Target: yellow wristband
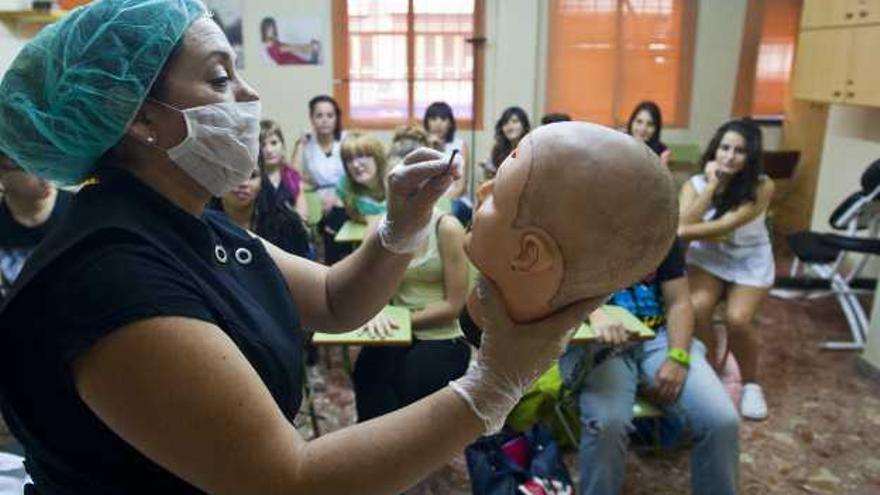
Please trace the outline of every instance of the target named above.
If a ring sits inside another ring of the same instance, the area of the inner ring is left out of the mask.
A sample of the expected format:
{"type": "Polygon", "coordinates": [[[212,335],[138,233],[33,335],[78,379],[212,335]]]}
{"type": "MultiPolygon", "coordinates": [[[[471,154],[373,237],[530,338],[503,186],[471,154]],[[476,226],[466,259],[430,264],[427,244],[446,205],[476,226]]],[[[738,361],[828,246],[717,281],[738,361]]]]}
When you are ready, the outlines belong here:
{"type": "Polygon", "coordinates": [[[690,366],[690,356],[688,352],[682,349],[678,348],[669,348],[667,353],[667,357],[673,361],[687,368],[691,367],[690,366]]]}

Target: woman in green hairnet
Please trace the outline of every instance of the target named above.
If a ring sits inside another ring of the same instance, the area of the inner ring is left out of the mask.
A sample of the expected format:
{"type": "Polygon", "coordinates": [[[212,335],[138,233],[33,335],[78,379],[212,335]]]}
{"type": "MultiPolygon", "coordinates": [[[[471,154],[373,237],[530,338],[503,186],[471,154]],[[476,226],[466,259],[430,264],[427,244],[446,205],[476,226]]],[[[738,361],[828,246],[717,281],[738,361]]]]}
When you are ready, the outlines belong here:
{"type": "Polygon", "coordinates": [[[212,494],[397,493],[432,471],[482,433],[495,431],[528,385],[560,352],[567,332],[589,308],[582,305],[526,326],[514,325],[501,308],[493,284],[478,285],[486,318],[483,347],[474,367],[448,387],[397,412],[305,442],[291,424],[301,402],[301,339],[308,330],[345,331],[365,323],[388,302],[413,254],[426,237],[433,204],[460,174],[430,150],[415,150],[388,178],[388,216],[355,254],[329,269],[287,254],[238,227],[221,214],[204,208],[211,197],[226,194],[251,174],[257,153],[260,111],[259,95],[238,76],[229,43],[198,0],[98,0],[47,28],[23,48],[0,83],[0,149],[29,172],[69,185],[96,175],[98,183],[79,192],[64,220],[34,253],[0,313],[0,405],[12,431],[23,445],[34,494],[212,494]]]}

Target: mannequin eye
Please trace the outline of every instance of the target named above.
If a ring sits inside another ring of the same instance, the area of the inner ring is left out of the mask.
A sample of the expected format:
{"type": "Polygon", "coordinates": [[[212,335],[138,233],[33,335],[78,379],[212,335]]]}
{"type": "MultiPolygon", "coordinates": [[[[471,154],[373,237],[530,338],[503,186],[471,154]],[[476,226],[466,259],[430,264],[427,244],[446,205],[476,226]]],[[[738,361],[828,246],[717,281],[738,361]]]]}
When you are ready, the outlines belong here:
{"type": "Polygon", "coordinates": [[[211,85],[215,87],[221,88],[225,88],[228,85],[230,78],[226,76],[221,76],[210,80],[211,85]]]}

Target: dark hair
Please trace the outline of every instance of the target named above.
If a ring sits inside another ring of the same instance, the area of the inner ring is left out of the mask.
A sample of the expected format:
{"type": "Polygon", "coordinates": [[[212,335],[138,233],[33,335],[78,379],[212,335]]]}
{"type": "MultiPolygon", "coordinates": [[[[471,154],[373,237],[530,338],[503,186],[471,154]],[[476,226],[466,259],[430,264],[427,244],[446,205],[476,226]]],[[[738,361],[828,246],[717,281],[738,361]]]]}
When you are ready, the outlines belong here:
{"type": "Polygon", "coordinates": [[[653,121],[655,128],[655,132],[645,144],[647,145],[658,154],[662,151],[660,142],[662,127],[662,115],[659,107],[654,101],[642,101],[635,107],[628,120],[626,128],[627,133],[632,135],[632,126],[635,119],[641,111],[647,111],[653,121]]]}
{"type": "Polygon", "coordinates": [[[423,120],[423,126],[426,131],[429,131],[428,123],[430,119],[437,118],[447,119],[451,122],[445,138],[445,142],[452,142],[456,132],[456,123],[452,109],[446,102],[439,101],[431,103],[426,109],[423,120]]]}
{"type": "Polygon", "coordinates": [[[330,103],[333,107],[336,114],[336,122],[334,130],[334,138],[337,142],[341,139],[342,127],[342,114],[339,106],[335,99],[328,95],[319,95],[312,98],[309,102],[309,111],[310,117],[314,114],[317,104],[324,102],[330,103]]]}
{"type": "Polygon", "coordinates": [[[510,141],[504,134],[503,129],[504,124],[514,116],[518,117],[523,126],[523,133],[520,139],[530,132],[530,123],[527,114],[522,108],[514,106],[505,109],[495,126],[495,143],[491,152],[491,159],[496,170],[517,145],[519,140],[515,142],[510,141]]]}
{"type": "Polygon", "coordinates": [[[275,34],[276,40],[278,37],[278,31],[276,22],[273,17],[264,17],[260,23],[261,41],[266,43],[267,39],[266,32],[267,28],[271,27],[275,34]]]}
{"type": "Polygon", "coordinates": [[[573,119],[566,113],[548,113],[541,118],[541,125],[546,125],[551,123],[571,121],[573,119]]]}
{"type": "Polygon", "coordinates": [[[703,154],[700,162],[701,169],[705,169],[706,164],[715,159],[717,150],[724,135],[728,132],[735,132],[744,138],[746,145],[746,163],[743,169],[734,176],[723,191],[713,197],[712,204],[716,210],[713,220],[719,218],[725,213],[736,208],[743,203],[756,200],[756,190],[760,179],[763,174],[762,151],[762,134],[760,129],[752,122],[745,120],[734,120],[726,123],[718,128],[703,154]]]}

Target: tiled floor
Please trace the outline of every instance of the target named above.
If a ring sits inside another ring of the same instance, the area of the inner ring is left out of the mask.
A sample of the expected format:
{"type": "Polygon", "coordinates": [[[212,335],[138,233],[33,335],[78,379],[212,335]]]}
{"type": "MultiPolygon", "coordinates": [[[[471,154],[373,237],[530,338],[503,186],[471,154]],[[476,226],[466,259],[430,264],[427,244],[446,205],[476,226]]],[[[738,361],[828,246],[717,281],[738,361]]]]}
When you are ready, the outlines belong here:
{"type": "MultiPolygon", "coordinates": [[[[856,494],[880,494],[880,384],[857,374],[855,367],[857,353],[820,351],[819,344],[829,337],[847,338],[846,323],[833,300],[794,301],[770,298],[759,313],[758,322],[765,348],[762,358],[763,377],[770,408],[770,419],[760,423],[744,423],[741,435],[741,493],[747,495],[821,493],[856,494]]],[[[680,494],[689,492],[688,453],[675,451],[650,454],[631,452],[628,458],[625,494],[680,494]]],[[[330,354],[332,366],[328,373],[329,382],[325,391],[316,395],[315,403],[322,429],[327,432],[350,424],[353,418],[353,396],[347,376],[342,368],[339,350],[330,354]]],[[[444,495],[470,493],[463,459],[458,459],[411,493],[444,495]]],[[[302,429],[308,434],[308,417],[301,416],[302,429]]],[[[573,467],[576,453],[567,453],[567,460],[573,467]]],[[[0,447],[5,442],[0,435],[0,447]]]]}

